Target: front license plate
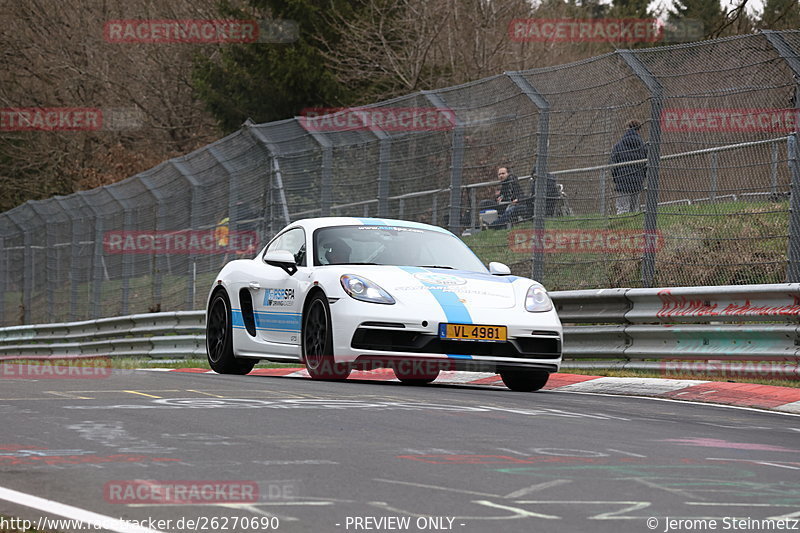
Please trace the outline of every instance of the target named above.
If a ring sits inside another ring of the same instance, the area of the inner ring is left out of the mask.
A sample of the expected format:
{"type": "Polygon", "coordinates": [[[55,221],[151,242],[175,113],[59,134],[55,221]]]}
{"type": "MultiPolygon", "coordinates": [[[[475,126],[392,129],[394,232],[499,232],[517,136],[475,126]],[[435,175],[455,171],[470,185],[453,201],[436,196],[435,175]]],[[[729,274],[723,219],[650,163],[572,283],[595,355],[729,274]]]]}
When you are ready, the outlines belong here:
{"type": "Polygon", "coordinates": [[[472,340],[494,342],[503,342],[507,340],[507,326],[476,325],[440,323],[439,334],[440,338],[450,340],[472,340]]]}

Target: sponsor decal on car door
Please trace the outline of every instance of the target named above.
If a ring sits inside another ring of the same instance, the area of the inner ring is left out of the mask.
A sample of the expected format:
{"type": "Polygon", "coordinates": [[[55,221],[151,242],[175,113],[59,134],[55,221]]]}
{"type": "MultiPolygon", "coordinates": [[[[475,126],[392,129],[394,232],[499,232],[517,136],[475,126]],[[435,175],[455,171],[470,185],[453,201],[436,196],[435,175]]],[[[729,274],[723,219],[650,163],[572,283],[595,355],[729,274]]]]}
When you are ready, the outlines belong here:
{"type": "Polygon", "coordinates": [[[260,281],[260,288],[254,296],[253,301],[255,315],[256,329],[260,338],[269,342],[292,344],[299,344],[301,325],[301,315],[299,285],[295,278],[288,275],[280,269],[275,269],[274,275],[260,281]]]}

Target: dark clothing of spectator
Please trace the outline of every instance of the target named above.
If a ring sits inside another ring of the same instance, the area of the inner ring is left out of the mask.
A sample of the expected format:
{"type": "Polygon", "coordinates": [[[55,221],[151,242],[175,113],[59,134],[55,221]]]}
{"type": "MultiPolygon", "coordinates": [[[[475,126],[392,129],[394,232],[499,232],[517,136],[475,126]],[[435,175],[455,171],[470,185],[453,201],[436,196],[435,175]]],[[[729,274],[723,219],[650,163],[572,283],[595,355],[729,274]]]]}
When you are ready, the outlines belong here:
{"type": "Polygon", "coordinates": [[[522,196],[521,189],[517,178],[513,173],[509,173],[508,177],[503,180],[500,185],[499,201],[506,202],[511,202],[515,200],[519,200],[522,196]]]}
{"type": "MultiPolygon", "coordinates": [[[[647,158],[647,150],[644,142],[635,128],[630,127],[613,147],[610,162],[612,164],[638,160],[647,158]]],[[[618,192],[626,194],[641,192],[646,175],[646,163],[642,163],[612,168],[611,172],[615,188],[618,192]]]]}
{"type": "Polygon", "coordinates": [[[511,202],[502,214],[490,227],[495,228],[503,227],[514,221],[514,217],[519,216],[524,216],[525,206],[519,202],[522,200],[522,192],[517,178],[513,173],[509,172],[508,176],[501,181],[499,194],[497,198],[499,202],[511,202]]]}
{"type": "MultiPolygon", "coordinates": [[[[560,198],[560,192],[555,177],[548,175],[547,180],[545,208],[545,217],[551,217],[555,216],[556,209],[558,201],[560,198]]],[[[536,182],[537,178],[534,176],[531,181],[530,197],[526,200],[527,206],[527,211],[526,216],[530,217],[534,217],[534,212],[536,192],[536,182]]]]}
{"type": "MultiPolygon", "coordinates": [[[[639,198],[646,176],[646,162],[611,168],[611,172],[615,189],[618,194],[616,198],[616,213],[621,214],[639,211],[639,198]]],[[[637,121],[630,121],[627,130],[619,141],[613,147],[610,160],[611,164],[647,159],[647,149],[644,142],[638,133],[641,126],[637,121]]]]}

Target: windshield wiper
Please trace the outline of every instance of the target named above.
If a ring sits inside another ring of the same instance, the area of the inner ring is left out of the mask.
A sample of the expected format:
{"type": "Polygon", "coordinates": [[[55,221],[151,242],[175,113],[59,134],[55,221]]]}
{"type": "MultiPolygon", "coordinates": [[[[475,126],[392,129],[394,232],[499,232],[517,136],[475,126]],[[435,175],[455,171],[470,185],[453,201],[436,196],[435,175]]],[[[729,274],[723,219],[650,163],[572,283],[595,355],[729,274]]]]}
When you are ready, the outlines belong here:
{"type": "Polygon", "coordinates": [[[421,265],[420,268],[433,268],[450,269],[454,269],[454,267],[443,265],[421,265]]]}

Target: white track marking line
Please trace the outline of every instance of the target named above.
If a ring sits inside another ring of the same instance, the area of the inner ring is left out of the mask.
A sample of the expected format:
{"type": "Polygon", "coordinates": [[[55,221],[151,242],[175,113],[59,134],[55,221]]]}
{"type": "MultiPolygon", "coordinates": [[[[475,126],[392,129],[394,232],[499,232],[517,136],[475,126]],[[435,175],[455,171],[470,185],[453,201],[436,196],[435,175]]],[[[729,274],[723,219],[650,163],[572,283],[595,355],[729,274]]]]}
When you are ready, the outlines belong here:
{"type": "Polygon", "coordinates": [[[537,491],[572,482],[571,480],[565,479],[558,479],[527,487],[513,492],[506,495],[505,498],[510,499],[516,499],[531,493],[537,491]]]}
{"type": "Polygon", "coordinates": [[[685,405],[703,406],[730,409],[743,410],[765,414],[773,414],[794,417],[800,417],[800,414],[774,410],[783,406],[767,409],[756,408],[706,402],[691,401],[642,395],[638,394],[620,394],[593,392],[560,390],[558,388],[545,391],[548,393],[557,393],[573,395],[591,395],[607,397],[626,398],[635,398],[656,401],[675,403],[685,405]]]}
{"type": "Polygon", "coordinates": [[[116,533],[162,533],[161,531],[147,528],[110,517],[61,503],[5,488],[0,486],[0,499],[70,519],[101,527],[104,530],[112,531],[116,533]]]}
{"type": "MultiPolygon", "coordinates": [[[[787,464],[781,464],[781,462],[776,462],[763,460],[747,459],[718,458],[707,458],[707,460],[712,461],[727,461],[746,462],[766,466],[771,466],[788,469],[795,470],[800,470],[800,467],[794,466],[790,466],[787,464]]],[[[791,463],[794,464],[799,464],[797,463],[791,463]]]]}
{"type": "Polygon", "coordinates": [[[499,495],[453,488],[409,482],[385,479],[375,478],[372,480],[389,483],[412,486],[459,493],[493,497],[498,498],[503,497],[499,495]]]}

